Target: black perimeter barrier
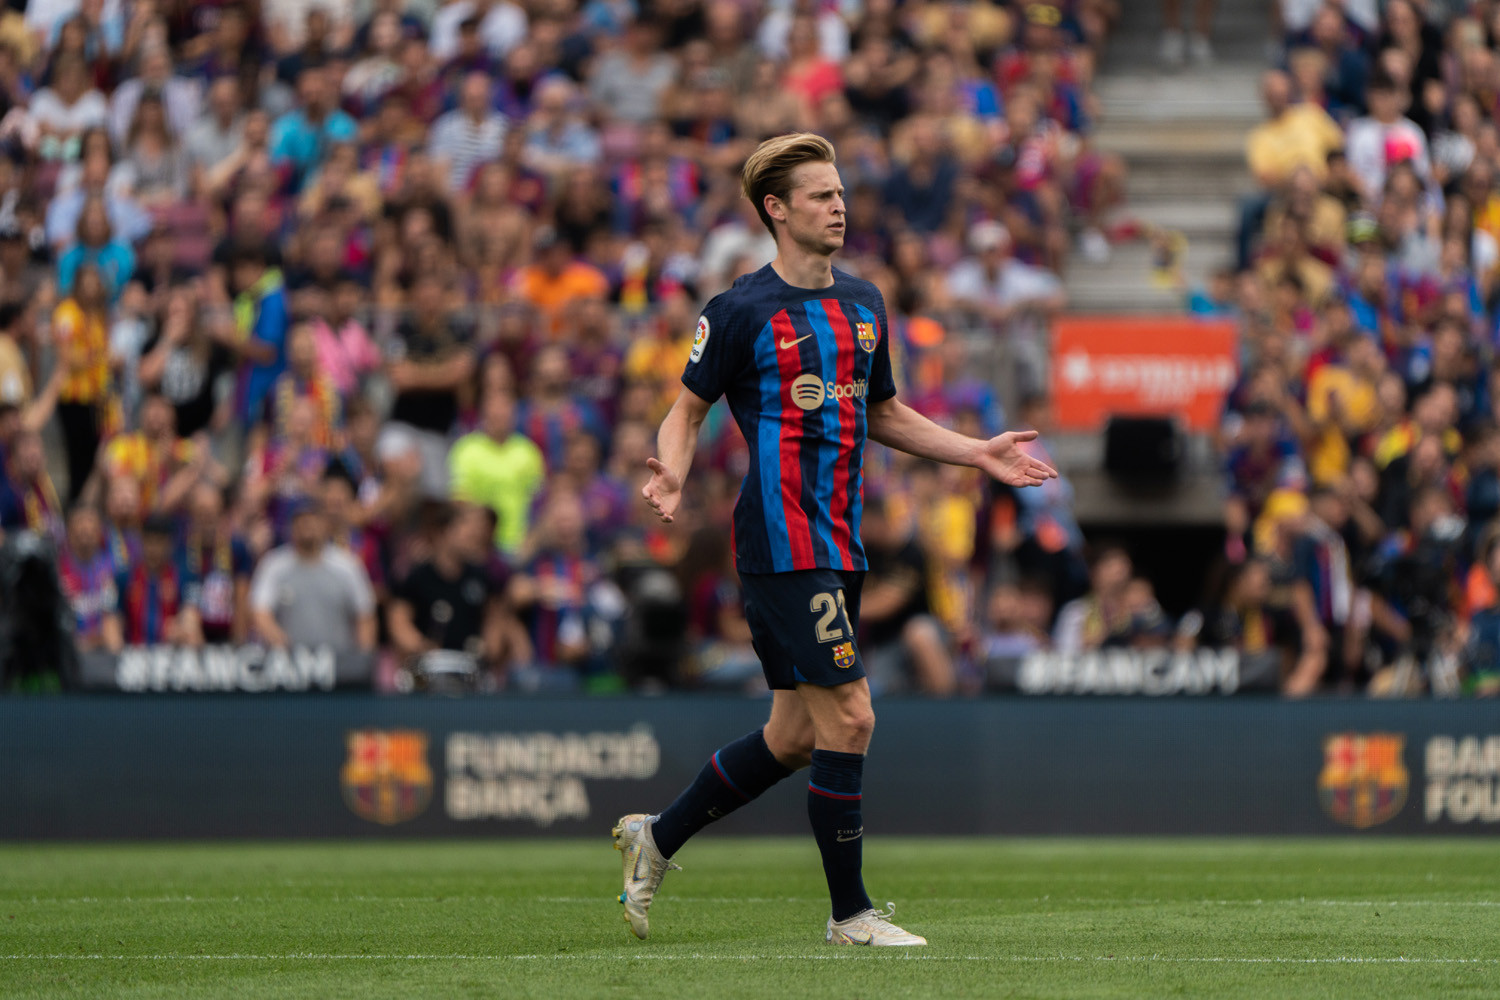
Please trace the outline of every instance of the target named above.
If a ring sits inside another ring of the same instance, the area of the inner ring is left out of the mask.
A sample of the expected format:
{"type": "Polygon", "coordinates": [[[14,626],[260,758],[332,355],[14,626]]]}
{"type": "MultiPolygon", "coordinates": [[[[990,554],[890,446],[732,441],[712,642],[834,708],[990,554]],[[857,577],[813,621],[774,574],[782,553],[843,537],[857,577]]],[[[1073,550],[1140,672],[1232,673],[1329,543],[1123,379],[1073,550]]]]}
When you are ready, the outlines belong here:
{"type": "MultiPolygon", "coordinates": [[[[715,747],[763,723],[766,701],[709,696],[573,699],[390,697],[334,692],[321,695],[86,695],[0,699],[0,839],[484,836],[601,836],[622,812],[659,810],[692,778],[715,747]]],[[[910,834],[1175,834],[1500,833],[1500,704],[1476,702],[1275,701],[1271,699],[997,698],[962,702],[883,700],[866,778],[865,817],[871,831],[910,834]]],[[[792,778],[713,830],[738,834],[801,834],[806,828],[804,781],[792,778]]]]}

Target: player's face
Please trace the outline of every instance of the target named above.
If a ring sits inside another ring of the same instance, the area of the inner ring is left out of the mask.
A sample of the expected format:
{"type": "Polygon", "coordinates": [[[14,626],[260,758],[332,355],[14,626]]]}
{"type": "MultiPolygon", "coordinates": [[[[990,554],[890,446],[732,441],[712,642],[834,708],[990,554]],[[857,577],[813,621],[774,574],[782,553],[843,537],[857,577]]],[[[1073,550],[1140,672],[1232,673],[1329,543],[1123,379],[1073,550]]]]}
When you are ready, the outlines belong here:
{"type": "Polygon", "coordinates": [[[784,235],[811,252],[829,256],[842,247],[845,236],[845,216],[844,191],[836,167],[831,163],[805,163],[793,171],[793,187],[786,202],[782,203],[786,214],[784,235]]]}

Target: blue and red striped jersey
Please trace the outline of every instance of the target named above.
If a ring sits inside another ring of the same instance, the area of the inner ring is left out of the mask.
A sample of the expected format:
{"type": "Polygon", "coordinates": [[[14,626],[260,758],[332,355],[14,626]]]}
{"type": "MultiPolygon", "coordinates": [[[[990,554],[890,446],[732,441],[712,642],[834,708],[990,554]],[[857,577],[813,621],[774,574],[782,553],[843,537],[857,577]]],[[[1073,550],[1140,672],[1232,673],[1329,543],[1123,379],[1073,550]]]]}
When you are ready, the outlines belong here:
{"type": "Polygon", "coordinates": [[[751,461],[735,510],[734,528],[737,565],[742,572],[763,573],[816,569],[867,570],[860,535],[863,451],[867,433],[867,405],[896,395],[889,354],[887,321],[882,297],[875,285],[835,269],[833,285],[815,290],[790,286],[767,264],[709,302],[702,313],[682,381],[687,388],[710,403],[724,395],[748,445],[751,461]]]}

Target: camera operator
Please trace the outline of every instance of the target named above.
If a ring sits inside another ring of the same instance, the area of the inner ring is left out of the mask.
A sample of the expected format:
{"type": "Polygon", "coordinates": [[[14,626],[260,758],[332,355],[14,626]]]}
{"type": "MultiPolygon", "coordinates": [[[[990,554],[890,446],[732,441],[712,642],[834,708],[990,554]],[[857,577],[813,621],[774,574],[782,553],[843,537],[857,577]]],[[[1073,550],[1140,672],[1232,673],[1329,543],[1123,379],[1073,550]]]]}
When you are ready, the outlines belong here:
{"type": "Polygon", "coordinates": [[[1376,675],[1371,684],[1372,693],[1397,696],[1417,693],[1425,681],[1435,693],[1455,693],[1457,686],[1456,654],[1460,639],[1455,612],[1457,606],[1456,583],[1464,539],[1465,520],[1455,512],[1453,500],[1445,489],[1429,485],[1418,490],[1412,498],[1408,526],[1379,547],[1366,574],[1372,593],[1370,623],[1394,648],[1394,666],[1376,675]]]}

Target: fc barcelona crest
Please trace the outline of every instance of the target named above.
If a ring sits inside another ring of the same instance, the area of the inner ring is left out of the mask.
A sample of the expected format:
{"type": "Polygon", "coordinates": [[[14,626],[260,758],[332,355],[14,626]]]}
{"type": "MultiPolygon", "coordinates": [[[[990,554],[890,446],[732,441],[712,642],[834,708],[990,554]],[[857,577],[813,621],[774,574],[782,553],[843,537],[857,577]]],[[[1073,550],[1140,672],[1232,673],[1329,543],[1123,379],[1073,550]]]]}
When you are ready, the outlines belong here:
{"type": "Polygon", "coordinates": [[[875,323],[861,323],[854,323],[857,341],[866,352],[873,352],[877,346],[878,335],[875,323]]]}
{"type": "Polygon", "coordinates": [[[1381,733],[1338,733],[1324,739],[1324,764],[1318,780],[1319,796],[1325,811],[1338,822],[1361,829],[1388,821],[1398,814],[1406,801],[1409,779],[1403,758],[1405,737],[1399,734],[1381,733]]]}
{"type": "Polygon", "coordinates": [[[348,756],[340,775],[345,801],[354,813],[364,819],[385,825],[390,825],[412,819],[422,813],[430,801],[433,779],[427,758],[427,734],[414,730],[358,730],[349,732],[347,738],[348,756]]]}
{"type": "Polygon", "coordinates": [[[853,666],[855,659],[853,643],[846,642],[835,645],[832,650],[835,665],[842,669],[847,669],[853,666]]]}

